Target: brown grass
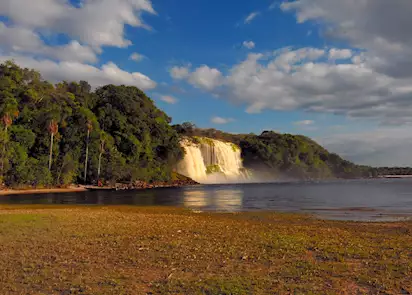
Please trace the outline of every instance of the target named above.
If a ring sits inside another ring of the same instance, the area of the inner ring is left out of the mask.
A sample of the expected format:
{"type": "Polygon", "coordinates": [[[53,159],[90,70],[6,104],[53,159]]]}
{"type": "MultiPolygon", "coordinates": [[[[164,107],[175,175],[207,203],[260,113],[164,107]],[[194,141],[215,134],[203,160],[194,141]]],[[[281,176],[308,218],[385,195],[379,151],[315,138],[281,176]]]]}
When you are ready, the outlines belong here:
{"type": "Polygon", "coordinates": [[[118,207],[0,206],[0,294],[412,294],[412,222],[384,223],[361,223],[324,221],[296,215],[265,213],[219,214],[198,214],[179,209],[156,208],[118,207]]]}

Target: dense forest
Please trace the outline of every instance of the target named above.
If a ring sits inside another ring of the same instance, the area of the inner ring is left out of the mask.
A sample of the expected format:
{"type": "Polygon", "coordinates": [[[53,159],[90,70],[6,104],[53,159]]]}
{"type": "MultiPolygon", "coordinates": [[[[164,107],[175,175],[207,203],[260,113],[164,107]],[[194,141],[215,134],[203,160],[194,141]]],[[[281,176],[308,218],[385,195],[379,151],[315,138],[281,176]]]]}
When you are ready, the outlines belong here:
{"type": "Polygon", "coordinates": [[[296,178],[312,179],[327,178],[353,178],[376,177],[381,175],[385,175],[404,174],[412,174],[412,168],[374,168],[367,166],[361,166],[345,160],[336,154],[330,153],[324,148],[309,138],[301,135],[281,134],[271,131],[264,131],[261,135],[249,134],[232,134],[213,129],[201,129],[189,122],[185,123],[173,126],[176,131],[180,134],[188,136],[201,136],[213,138],[235,143],[240,146],[245,167],[257,171],[268,172],[273,175],[286,176],[296,178]]]}
{"type": "Polygon", "coordinates": [[[62,82],[54,85],[42,79],[41,75],[34,70],[22,68],[9,61],[0,65],[0,184],[11,187],[24,186],[42,187],[47,186],[64,186],[74,183],[96,183],[99,178],[107,183],[143,181],[145,182],[170,181],[177,163],[185,154],[179,143],[182,136],[203,136],[233,142],[241,147],[245,168],[304,178],[320,178],[339,177],[346,178],[367,177],[390,174],[412,174],[412,168],[374,168],[356,165],[328,151],[307,137],[266,131],[260,135],[250,134],[231,134],[213,129],[200,129],[190,123],[171,126],[171,118],[155,106],[152,100],[136,87],[107,85],[93,90],[86,81],[74,82],[62,82]]]}
{"type": "Polygon", "coordinates": [[[134,87],[108,85],[92,91],[88,82],[70,83],[64,82],[54,85],[42,79],[39,73],[33,70],[21,68],[11,61],[0,65],[0,114],[3,126],[0,132],[0,176],[2,184],[8,186],[62,186],[74,183],[91,183],[100,178],[108,182],[141,180],[149,182],[154,181],[169,181],[173,164],[183,156],[177,132],[170,126],[171,118],[154,106],[154,102],[140,90],[134,87]]]}

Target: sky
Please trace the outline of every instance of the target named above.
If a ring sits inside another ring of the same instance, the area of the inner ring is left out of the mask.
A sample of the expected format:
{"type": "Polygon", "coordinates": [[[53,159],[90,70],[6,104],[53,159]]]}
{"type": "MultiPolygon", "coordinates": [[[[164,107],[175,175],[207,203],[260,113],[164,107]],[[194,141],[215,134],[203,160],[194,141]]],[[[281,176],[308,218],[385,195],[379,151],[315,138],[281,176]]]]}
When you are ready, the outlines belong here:
{"type": "Polygon", "coordinates": [[[173,118],[173,123],[192,122],[203,128],[214,128],[233,133],[260,133],[266,129],[283,133],[302,134],[313,138],[331,151],[357,163],[378,166],[412,166],[412,37],[412,1],[400,0],[235,0],[0,0],[0,62],[12,59],[19,65],[39,70],[44,78],[55,82],[87,80],[94,88],[110,83],[136,86],[147,92],[157,105],[173,118]]]}

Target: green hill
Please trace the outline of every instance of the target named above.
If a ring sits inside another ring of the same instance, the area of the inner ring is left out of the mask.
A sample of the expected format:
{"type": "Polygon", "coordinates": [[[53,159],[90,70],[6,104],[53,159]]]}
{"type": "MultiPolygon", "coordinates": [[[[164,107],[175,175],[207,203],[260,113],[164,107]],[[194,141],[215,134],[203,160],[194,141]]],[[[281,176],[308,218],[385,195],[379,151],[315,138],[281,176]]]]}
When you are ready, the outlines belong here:
{"type": "Polygon", "coordinates": [[[360,166],[345,160],[336,154],[330,153],[324,148],[310,138],[301,135],[281,134],[271,131],[264,131],[261,135],[249,134],[231,134],[213,129],[199,129],[190,123],[174,126],[175,130],[180,134],[188,136],[202,136],[235,143],[241,148],[245,168],[264,173],[280,177],[324,179],[325,178],[355,178],[376,176],[376,169],[365,166],[360,166]]]}

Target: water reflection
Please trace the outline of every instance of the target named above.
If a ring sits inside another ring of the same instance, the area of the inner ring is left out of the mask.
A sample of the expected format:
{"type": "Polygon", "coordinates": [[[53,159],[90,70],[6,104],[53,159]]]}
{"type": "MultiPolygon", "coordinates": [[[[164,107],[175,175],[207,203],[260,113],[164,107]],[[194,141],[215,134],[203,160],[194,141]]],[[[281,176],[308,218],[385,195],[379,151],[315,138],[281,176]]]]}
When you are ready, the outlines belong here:
{"type": "Polygon", "coordinates": [[[184,206],[189,208],[196,209],[202,209],[206,207],[208,207],[208,201],[210,201],[207,196],[208,195],[206,191],[194,190],[187,190],[189,191],[184,191],[183,196],[184,202],[184,206]]]}
{"type": "Polygon", "coordinates": [[[214,192],[214,199],[213,197],[215,208],[216,206],[217,210],[224,211],[229,211],[233,212],[242,210],[243,198],[243,194],[244,194],[243,190],[236,190],[232,189],[230,190],[219,190],[214,192]]]}
{"type": "Polygon", "coordinates": [[[216,211],[241,211],[243,203],[243,196],[244,192],[240,189],[229,189],[207,190],[201,189],[203,190],[186,190],[183,192],[184,206],[188,208],[201,210],[199,209],[208,210],[212,209],[216,211]]]}
{"type": "Polygon", "coordinates": [[[310,183],[256,184],[224,185],[217,185],[133,191],[97,191],[59,194],[0,196],[0,203],[19,204],[78,204],[160,206],[179,206],[204,211],[237,212],[237,211],[262,210],[311,213],[325,218],[355,220],[380,220],[384,217],[401,216],[412,216],[412,196],[411,192],[412,180],[393,180],[389,181],[371,180],[345,181],[310,183]]]}

